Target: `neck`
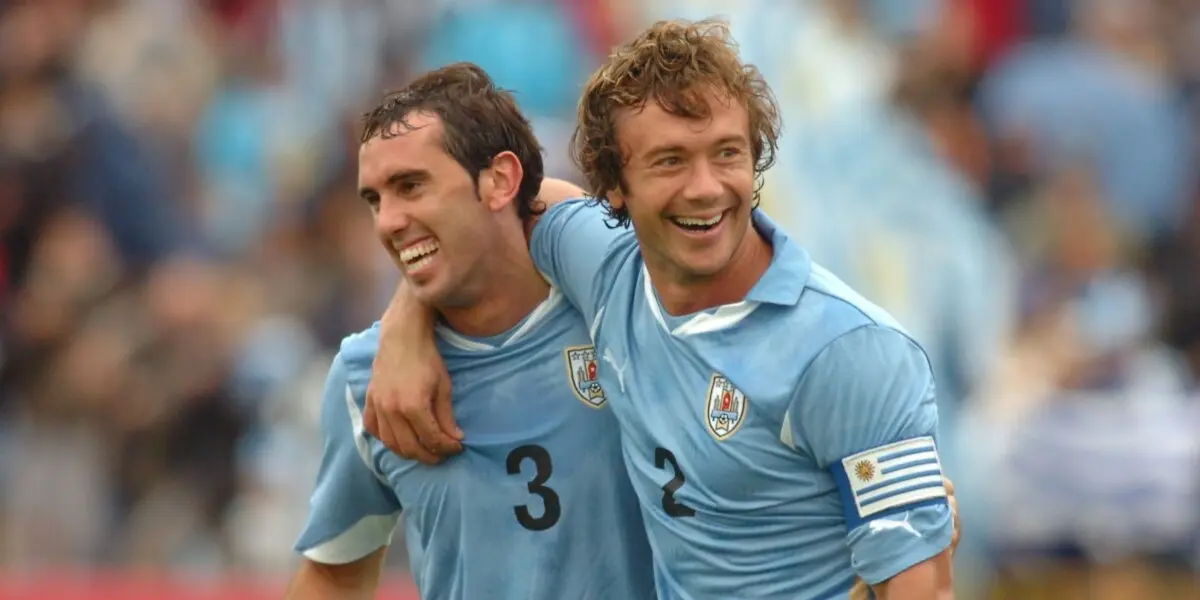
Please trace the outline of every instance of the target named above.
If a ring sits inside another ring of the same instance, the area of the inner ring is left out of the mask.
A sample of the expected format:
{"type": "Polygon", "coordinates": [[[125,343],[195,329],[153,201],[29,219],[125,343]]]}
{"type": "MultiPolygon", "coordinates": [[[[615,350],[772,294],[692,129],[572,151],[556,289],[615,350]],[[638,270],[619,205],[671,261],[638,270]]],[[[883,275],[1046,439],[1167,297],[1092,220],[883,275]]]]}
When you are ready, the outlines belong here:
{"type": "Polygon", "coordinates": [[[752,226],[727,265],[715,274],[703,276],[696,276],[680,273],[676,269],[661,263],[656,265],[646,260],[647,271],[665,311],[672,316],[680,316],[715,307],[742,301],[767,270],[774,254],[770,243],[752,226]]]}
{"type": "Polygon", "coordinates": [[[518,229],[515,236],[508,235],[497,248],[490,249],[479,269],[480,277],[477,283],[479,291],[478,300],[469,306],[439,308],[439,313],[450,327],[461,334],[477,337],[487,337],[501,334],[515,326],[548,297],[549,285],[536,270],[522,234],[518,229]]]}

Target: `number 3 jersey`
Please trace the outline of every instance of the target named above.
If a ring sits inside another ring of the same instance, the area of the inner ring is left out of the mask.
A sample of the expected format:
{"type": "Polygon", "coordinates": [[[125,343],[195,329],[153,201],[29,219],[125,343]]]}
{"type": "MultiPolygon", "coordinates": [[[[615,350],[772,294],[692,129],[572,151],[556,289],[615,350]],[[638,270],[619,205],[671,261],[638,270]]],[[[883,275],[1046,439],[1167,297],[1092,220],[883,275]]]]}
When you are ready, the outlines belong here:
{"type": "Polygon", "coordinates": [[[441,326],[437,342],[452,376],[454,413],[465,434],[464,452],[433,468],[397,456],[363,430],[362,415],[372,364],[379,342],[378,326],[345,339],[328,375],[322,410],[324,453],[312,499],[310,516],[296,546],[304,556],[319,563],[340,564],[355,561],[388,544],[403,506],[403,532],[415,581],[424,600],[476,599],[521,600],[651,599],[655,597],[650,552],[638,505],[622,461],[618,429],[597,379],[597,363],[584,322],[554,289],[547,300],[514,329],[491,339],[468,338],[441,326]]]}

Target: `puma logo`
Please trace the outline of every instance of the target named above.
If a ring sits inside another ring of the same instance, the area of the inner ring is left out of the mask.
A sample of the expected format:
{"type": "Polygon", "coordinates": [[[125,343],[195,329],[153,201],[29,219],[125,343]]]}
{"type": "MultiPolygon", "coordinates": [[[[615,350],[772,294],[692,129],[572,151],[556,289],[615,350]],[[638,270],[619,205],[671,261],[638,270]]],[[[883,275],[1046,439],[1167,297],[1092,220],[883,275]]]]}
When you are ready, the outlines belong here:
{"type": "Polygon", "coordinates": [[[905,512],[902,520],[890,519],[880,519],[869,521],[870,530],[874,533],[878,533],[890,530],[897,530],[904,531],[920,538],[920,533],[911,525],[909,512],[905,512]]]}
{"type": "Polygon", "coordinates": [[[615,356],[612,352],[610,348],[606,348],[603,356],[603,360],[612,366],[617,375],[619,385],[622,393],[626,393],[624,378],[625,371],[628,365],[628,359],[622,364],[618,364],[615,356]]]}

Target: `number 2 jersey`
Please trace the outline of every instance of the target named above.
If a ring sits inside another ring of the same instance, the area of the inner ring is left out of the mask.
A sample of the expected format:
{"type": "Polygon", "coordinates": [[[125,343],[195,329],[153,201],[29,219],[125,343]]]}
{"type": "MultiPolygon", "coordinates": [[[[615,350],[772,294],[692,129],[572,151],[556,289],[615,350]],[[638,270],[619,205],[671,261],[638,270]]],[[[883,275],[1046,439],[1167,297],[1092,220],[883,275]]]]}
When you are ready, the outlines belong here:
{"type": "Polygon", "coordinates": [[[618,429],[597,379],[597,362],[583,320],[555,289],[547,300],[512,330],[494,338],[470,338],[439,326],[438,343],[452,377],[454,413],[465,434],[464,452],[433,468],[400,458],[363,430],[362,415],[372,364],[379,342],[378,326],[346,338],[331,368],[324,393],[321,424],[325,446],[308,521],[295,547],[306,557],[319,563],[340,564],[354,561],[388,544],[403,506],[403,531],[414,579],[424,600],[566,600],[651,599],[655,597],[650,551],[636,499],[622,461],[618,429]]]}
{"type": "Polygon", "coordinates": [[[937,414],[932,373],[925,353],[890,317],[819,266],[760,211],[753,212],[754,226],[774,248],[771,264],[743,301],[676,318],[664,311],[649,278],[633,231],[608,228],[602,208],[586,201],[571,201],[549,208],[535,229],[530,247],[536,263],[584,315],[601,362],[600,378],[622,431],[625,459],[641,504],[653,551],[657,586],[661,600],[753,599],[758,600],[819,600],[845,598],[856,576],[877,585],[948,548],[953,530],[936,445],[937,414]]]}

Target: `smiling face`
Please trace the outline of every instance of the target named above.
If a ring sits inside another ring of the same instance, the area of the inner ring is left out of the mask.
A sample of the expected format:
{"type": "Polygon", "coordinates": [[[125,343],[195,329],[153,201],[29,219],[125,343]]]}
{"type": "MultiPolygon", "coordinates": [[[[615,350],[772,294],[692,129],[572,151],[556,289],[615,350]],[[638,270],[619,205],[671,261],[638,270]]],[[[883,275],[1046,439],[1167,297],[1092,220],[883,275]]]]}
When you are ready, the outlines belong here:
{"type": "Polygon", "coordinates": [[[773,164],[781,126],[778,106],[768,85],[754,66],[743,63],[725,22],[708,20],[695,22],[673,20],[657,22],[628,43],[617,47],[584,86],[571,147],[572,155],[592,190],[618,225],[632,223],[651,277],[662,300],[680,310],[738,299],[758,277],[756,269],[765,268],[762,258],[770,255],[770,246],[753,232],[751,217],[762,175],[773,164]]]}
{"type": "Polygon", "coordinates": [[[407,126],[396,124],[384,135],[372,137],[360,146],[358,184],[361,196],[371,206],[378,237],[422,303],[436,307],[462,307],[474,303],[483,288],[481,275],[488,251],[499,239],[498,223],[480,197],[476,183],[467,171],[446,152],[443,141],[444,131],[440,119],[427,113],[418,112],[407,116],[407,126]]]}
{"type": "Polygon", "coordinates": [[[699,95],[709,107],[708,118],[690,118],[669,113],[652,100],[639,110],[626,109],[617,119],[616,137],[628,159],[622,172],[624,188],[609,195],[612,208],[627,210],[646,261],[653,267],[671,274],[674,280],[685,281],[710,277],[722,271],[734,260],[751,229],[755,167],[752,154],[748,111],[744,105],[714,91],[699,95]]]}

